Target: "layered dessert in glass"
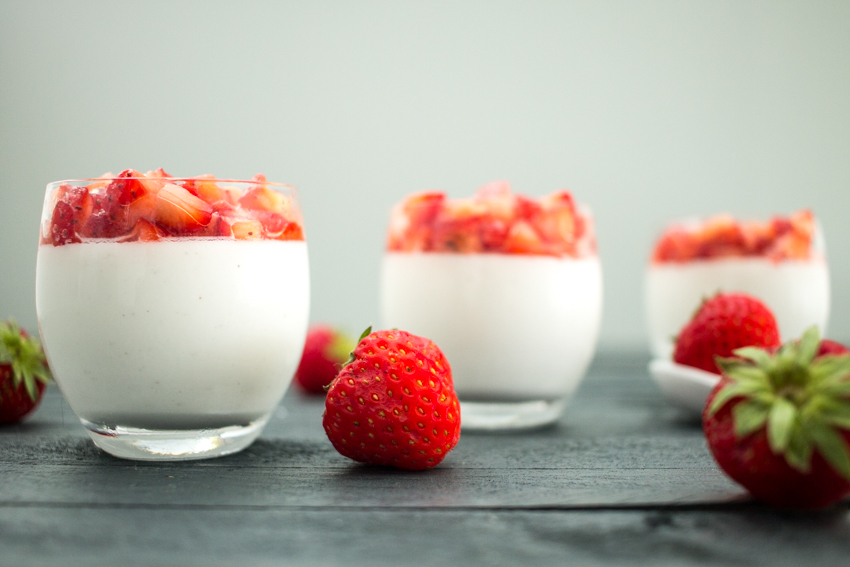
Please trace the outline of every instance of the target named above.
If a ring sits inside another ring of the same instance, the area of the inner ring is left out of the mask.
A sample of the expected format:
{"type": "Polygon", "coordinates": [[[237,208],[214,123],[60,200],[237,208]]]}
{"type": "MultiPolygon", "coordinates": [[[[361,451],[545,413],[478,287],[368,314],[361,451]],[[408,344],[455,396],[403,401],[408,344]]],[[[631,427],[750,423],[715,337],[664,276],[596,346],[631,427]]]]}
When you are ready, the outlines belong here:
{"type": "Polygon", "coordinates": [[[116,456],[135,459],[189,459],[224,455],[244,448],[257,437],[289,386],[304,344],[309,310],[308,256],[297,192],[294,187],[268,182],[260,175],[249,181],[222,181],[211,177],[173,178],[161,170],[144,173],[128,170],[116,176],[51,183],[47,186],[37,261],[36,296],[39,326],[49,363],[61,391],[98,446],[116,456]]]}
{"type": "Polygon", "coordinates": [[[576,205],[569,191],[560,191],[539,199],[512,194],[508,183],[498,182],[484,186],[470,199],[449,199],[442,191],[413,194],[393,208],[382,269],[381,292],[382,325],[386,328],[396,327],[432,339],[444,352],[452,368],[455,390],[461,403],[462,425],[465,429],[506,429],[534,427],[555,421],[582,378],[595,350],[601,316],[602,293],[601,272],[590,213],[576,205]]]}
{"type": "Polygon", "coordinates": [[[760,298],[775,314],[782,338],[800,337],[810,325],[817,325],[825,334],[830,305],[830,288],[828,268],[821,231],[812,213],[806,209],[787,216],[775,216],[765,221],[752,220],[740,221],[728,215],[720,215],[705,219],[694,219],[677,222],[668,227],[657,241],[646,273],[645,302],[653,354],[659,358],[670,358],[675,336],[697,309],[703,299],[719,292],[741,292],[760,298]]]}

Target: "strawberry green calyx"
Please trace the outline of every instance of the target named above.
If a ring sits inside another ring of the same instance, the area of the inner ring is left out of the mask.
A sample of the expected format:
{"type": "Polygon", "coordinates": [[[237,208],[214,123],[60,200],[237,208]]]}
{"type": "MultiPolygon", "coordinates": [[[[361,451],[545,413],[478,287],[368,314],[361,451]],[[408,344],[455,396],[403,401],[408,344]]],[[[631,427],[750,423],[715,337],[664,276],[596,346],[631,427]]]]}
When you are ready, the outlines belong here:
{"type": "Polygon", "coordinates": [[[353,351],[357,344],[370,334],[371,334],[372,330],[372,326],[370,325],[364,330],[356,342],[352,347],[349,352],[349,356],[345,363],[341,366],[345,367],[354,362],[356,358],[353,351]]]}
{"type": "Polygon", "coordinates": [[[6,322],[0,322],[0,365],[8,365],[12,368],[13,387],[18,388],[22,382],[31,399],[35,401],[38,395],[36,382],[49,383],[51,379],[50,372],[46,365],[46,359],[38,341],[24,334],[14,320],[6,322]]]}
{"type": "Polygon", "coordinates": [[[717,358],[717,364],[729,381],[717,394],[708,409],[709,415],[713,415],[734,398],[742,399],[732,409],[736,437],[740,439],[765,427],[769,447],[775,455],[782,456],[791,467],[804,474],[810,471],[813,451],[817,450],[837,473],[850,482],[850,450],[841,433],[850,431],[850,354],[817,356],[821,342],[817,327],[810,327],[799,341],[786,343],[774,354],[760,348],[748,347],[735,350],[734,354],[740,358],[717,358]]]}

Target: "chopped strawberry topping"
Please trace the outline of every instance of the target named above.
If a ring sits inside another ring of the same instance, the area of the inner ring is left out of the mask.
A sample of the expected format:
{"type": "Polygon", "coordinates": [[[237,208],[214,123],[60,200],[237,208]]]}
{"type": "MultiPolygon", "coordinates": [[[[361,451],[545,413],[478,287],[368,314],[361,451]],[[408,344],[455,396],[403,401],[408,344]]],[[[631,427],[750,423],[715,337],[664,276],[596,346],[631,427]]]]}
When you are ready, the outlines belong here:
{"type": "Polygon", "coordinates": [[[570,193],[566,191],[556,192],[538,201],[521,195],[513,195],[507,182],[499,181],[482,186],[472,198],[449,200],[443,193],[431,192],[411,195],[393,209],[390,224],[387,247],[390,251],[409,251],[467,253],[499,253],[583,257],[595,253],[595,242],[587,220],[578,210],[570,193]]]}
{"type": "Polygon", "coordinates": [[[156,226],[150,222],[144,219],[139,219],[130,234],[120,240],[121,242],[142,241],[155,241],[160,239],[164,236],[156,226]]]}
{"type": "Polygon", "coordinates": [[[156,201],[154,207],[156,222],[174,234],[182,234],[194,232],[210,223],[212,217],[213,209],[208,203],[190,193],[187,189],[168,182],[157,194],[156,201]]]}
{"type": "Polygon", "coordinates": [[[802,210],[787,217],[774,217],[767,222],[753,221],[738,221],[729,215],[719,215],[693,226],[674,225],[667,229],[657,241],[651,260],[656,263],[675,262],[685,262],[699,259],[741,257],[766,257],[774,260],[793,259],[808,259],[811,255],[815,229],[814,217],[810,211],[802,210]]]}
{"type": "Polygon", "coordinates": [[[42,243],[57,245],[81,242],[87,239],[117,239],[121,242],[148,241],[184,236],[217,238],[297,240],[304,240],[299,213],[289,198],[271,188],[262,173],[253,177],[248,191],[221,182],[210,175],[182,179],[173,177],[160,168],[143,174],[135,170],[126,170],[117,175],[107,174],[81,187],[62,185],[54,192],[51,218],[45,226],[42,243]]]}
{"type": "Polygon", "coordinates": [[[237,202],[242,208],[252,210],[262,210],[282,214],[286,214],[288,206],[286,197],[275,191],[264,186],[255,186],[247,191],[237,202]]]}
{"type": "Polygon", "coordinates": [[[234,237],[238,240],[257,240],[263,238],[263,226],[261,222],[253,220],[235,222],[232,226],[232,232],[234,237]]]}

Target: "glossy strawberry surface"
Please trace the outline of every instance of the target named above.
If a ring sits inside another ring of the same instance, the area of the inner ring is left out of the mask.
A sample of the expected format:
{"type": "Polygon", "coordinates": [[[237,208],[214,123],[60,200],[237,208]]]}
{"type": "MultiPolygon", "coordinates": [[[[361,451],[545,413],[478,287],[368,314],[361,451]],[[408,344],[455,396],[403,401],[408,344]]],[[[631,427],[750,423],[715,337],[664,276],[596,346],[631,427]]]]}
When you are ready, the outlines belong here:
{"type": "Polygon", "coordinates": [[[676,339],[673,358],[676,363],[695,367],[716,374],[720,373],[715,361],[715,357],[730,357],[735,349],[748,346],[771,348],[780,346],[780,338],[776,319],[770,310],[760,300],[744,294],[718,294],[703,303],[694,316],[679,333],[676,339]]]}
{"type": "Polygon", "coordinates": [[[438,347],[430,340],[397,330],[375,332],[363,337],[352,353],[353,360],[342,369],[331,385],[326,399],[323,426],[334,447],[343,455],[360,462],[416,470],[428,469],[438,465],[457,444],[460,434],[460,406],[454,391],[449,363],[438,347]]]}

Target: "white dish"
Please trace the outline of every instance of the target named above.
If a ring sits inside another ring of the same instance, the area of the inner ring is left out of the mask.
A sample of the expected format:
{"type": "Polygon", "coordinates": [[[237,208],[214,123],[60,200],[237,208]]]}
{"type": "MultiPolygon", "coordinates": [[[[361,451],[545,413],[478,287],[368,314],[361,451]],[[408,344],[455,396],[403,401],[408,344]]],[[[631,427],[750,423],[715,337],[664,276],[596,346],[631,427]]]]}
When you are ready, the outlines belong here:
{"type": "Polygon", "coordinates": [[[661,389],[663,394],[675,405],[698,415],[702,414],[708,395],[720,379],[719,375],[688,366],[677,364],[670,360],[664,359],[655,359],[649,363],[649,372],[651,376],[661,389]]]}

